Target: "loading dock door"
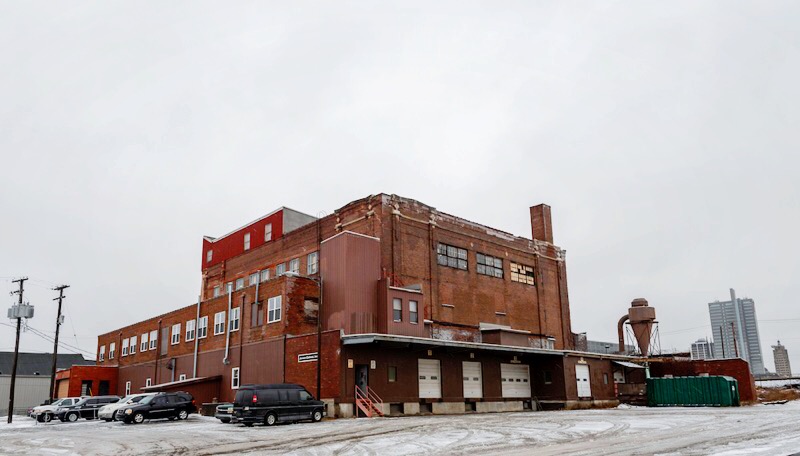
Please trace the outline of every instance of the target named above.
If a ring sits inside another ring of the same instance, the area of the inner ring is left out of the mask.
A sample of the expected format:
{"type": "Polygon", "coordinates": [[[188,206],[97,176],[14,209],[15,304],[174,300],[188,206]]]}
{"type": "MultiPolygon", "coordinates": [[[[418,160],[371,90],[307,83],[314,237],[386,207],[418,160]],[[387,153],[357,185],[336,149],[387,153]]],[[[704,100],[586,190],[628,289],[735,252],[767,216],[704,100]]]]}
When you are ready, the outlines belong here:
{"type": "Polygon", "coordinates": [[[591,397],[591,390],[590,375],[589,366],[584,364],[576,364],[576,370],[577,390],[579,398],[587,398],[591,397]]]}
{"type": "Polygon", "coordinates": [[[441,398],[441,379],[440,364],[439,360],[423,359],[418,359],[418,366],[419,390],[419,398],[441,398]]]}
{"type": "Polygon", "coordinates": [[[529,372],[529,366],[521,364],[501,364],[501,373],[502,395],[505,398],[531,398],[531,390],[529,372]]]}
{"type": "Polygon", "coordinates": [[[470,362],[464,361],[462,364],[463,382],[464,398],[482,398],[482,379],[481,362],[470,362]]]}

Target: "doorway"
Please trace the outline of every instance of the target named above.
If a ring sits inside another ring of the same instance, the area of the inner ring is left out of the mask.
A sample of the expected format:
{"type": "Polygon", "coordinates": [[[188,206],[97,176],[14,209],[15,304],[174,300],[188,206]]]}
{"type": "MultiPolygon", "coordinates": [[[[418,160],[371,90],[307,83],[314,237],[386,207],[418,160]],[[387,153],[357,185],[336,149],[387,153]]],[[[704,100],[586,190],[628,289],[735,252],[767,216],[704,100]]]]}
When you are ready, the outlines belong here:
{"type": "MultiPolygon", "coordinates": [[[[369,366],[367,365],[360,364],[355,366],[355,383],[356,387],[360,390],[359,394],[367,397],[367,390],[369,383],[368,379],[369,371],[369,366]]],[[[357,417],[366,416],[357,406],[356,409],[357,417]]]]}

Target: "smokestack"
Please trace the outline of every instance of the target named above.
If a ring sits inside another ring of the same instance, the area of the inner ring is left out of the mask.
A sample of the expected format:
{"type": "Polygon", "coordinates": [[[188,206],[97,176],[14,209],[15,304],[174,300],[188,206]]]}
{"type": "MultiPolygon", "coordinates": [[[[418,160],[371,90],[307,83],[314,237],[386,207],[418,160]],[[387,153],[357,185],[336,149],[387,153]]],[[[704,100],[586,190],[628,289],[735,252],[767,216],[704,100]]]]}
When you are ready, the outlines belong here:
{"type": "Polygon", "coordinates": [[[544,241],[552,244],[553,240],[551,216],[551,207],[545,204],[540,204],[530,208],[530,212],[532,231],[532,239],[544,241]]]}

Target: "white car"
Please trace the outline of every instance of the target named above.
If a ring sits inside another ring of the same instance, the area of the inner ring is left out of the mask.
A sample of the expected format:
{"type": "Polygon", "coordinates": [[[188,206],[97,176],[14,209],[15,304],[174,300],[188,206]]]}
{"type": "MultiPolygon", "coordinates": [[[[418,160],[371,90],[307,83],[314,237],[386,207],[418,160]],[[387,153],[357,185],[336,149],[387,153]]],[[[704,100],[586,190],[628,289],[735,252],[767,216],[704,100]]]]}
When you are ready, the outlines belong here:
{"type": "Polygon", "coordinates": [[[133,394],[124,397],[117,402],[105,405],[98,410],[98,418],[102,419],[108,422],[116,420],[115,416],[117,410],[131,404],[137,403],[144,398],[150,396],[157,394],[155,393],[143,393],[139,394],[133,394]]]}
{"type": "Polygon", "coordinates": [[[74,397],[70,398],[63,398],[57,400],[51,404],[34,407],[31,412],[30,416],[40,422],[49,422],[56,416],[54,412],[60,407],[64,407],[73,405],[82,399],[82,397],[74,397]]]}

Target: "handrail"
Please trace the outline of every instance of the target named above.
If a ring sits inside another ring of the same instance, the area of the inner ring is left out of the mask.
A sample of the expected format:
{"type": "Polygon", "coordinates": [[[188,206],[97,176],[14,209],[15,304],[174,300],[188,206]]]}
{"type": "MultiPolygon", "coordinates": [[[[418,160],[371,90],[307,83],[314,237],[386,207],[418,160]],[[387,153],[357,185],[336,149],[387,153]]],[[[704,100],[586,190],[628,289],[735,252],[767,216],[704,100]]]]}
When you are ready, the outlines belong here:
{"type": "Polygon", "coordinates": [[[367,387],[367,394],[368,398],[372,400],[374,402],[383,403],[383,400],[376,394],[372,388],[367,387]]]}

